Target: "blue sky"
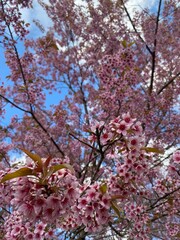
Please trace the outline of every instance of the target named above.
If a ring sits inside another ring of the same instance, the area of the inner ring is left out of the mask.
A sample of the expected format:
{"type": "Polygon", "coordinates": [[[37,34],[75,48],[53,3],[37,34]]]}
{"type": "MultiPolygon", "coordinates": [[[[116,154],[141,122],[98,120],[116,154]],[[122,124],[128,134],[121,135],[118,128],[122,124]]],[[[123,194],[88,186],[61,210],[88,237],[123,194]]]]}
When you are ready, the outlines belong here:
{"type": "MultiPolygon", "coordinates": [[[[34,0],[33,3],[33,9],[23,9],[22,12],[22,16],[25,21],[25,22],[30,23],[29,29],[30,33],[29,32],[28,38],[35,38],[35,39],[45,34],[41,32],[34,22],[34,20],[39,21],[42,25],[44,27],[45,31],[49,29],[48,28],[52,26],[52,22],[48,17],[46,13],[42,7],[37,3],[39,2],[34,0]]],[[[130,0],[128,4],[127,3],[127,7],[132,17],[133,13],[134,15],[134,10],[137,9],[137,10],[141,10],[147,7],[153,9],[151,10],[156,10],[158,1],[156,0],[130,0]]],[[[6,76],[10,75],[10,71],[5,62],[4,55],[4,51],[1,45],[0,50],[0,86],[4,81],[6,85],[7,84],[10,84],[10,80],[8,81],[6,77],[6,76]]],[[[8,104],[6,106],[6,118],[4,119],[0,119],[0,124],[5,125],[7,125],[10,121],[11,117],[15,114],[17,114],[21,116],[21,111],[16,109],[8,104]]],[[[53,95],[47,95],[47,99],[46,104],[48,108],[51,104],[56,103],[57,102],[53,100],[59,99],[59,100],[64,97],[67,92],[65,88],[61,90],[63,91],[60,99],[60,97],[58,93],[53,93],[53,95]]],[[[17,46],[20,56],[22,55],[24,50],[23,43],[19,42],[17,46]]],[[[75,0],[77,4],[84,4],[84,0],[75,0]]],[[[45,1],[48,3],[48,0],[45,1]]]]}

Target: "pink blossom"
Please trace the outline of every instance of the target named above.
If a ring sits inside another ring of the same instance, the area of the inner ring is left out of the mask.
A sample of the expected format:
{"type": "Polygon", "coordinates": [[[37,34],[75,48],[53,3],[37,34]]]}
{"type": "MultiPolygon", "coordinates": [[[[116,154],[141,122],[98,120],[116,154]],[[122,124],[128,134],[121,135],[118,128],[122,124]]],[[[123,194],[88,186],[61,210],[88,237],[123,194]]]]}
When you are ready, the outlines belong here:
{"type": "Polygon", "coordinates": [[[122,133],[124,135],[128,134],[127,133],[127,131],[129,127],[127,123],[123,120],[124,121],[122,121],[116,125],[117,129],[117,131],[116,129],[117,133],[121,134],[122,133]]]}
{"type": "Polygon", "coordinates": [[[88,202],[89,201],[85,198],[80,198],[79,201],[79,207],[82,208],[86,207],[86,206],[88,202]]]}
{"type": "Polygon", "coordinates": [[[30,232],[27,232],[25,236],[25,237],[27,240],[31,240],[32,239],[33,240],[34,238],[34,234],[30,232]]]}
{"type": "Polygon", "coordinates": [[[174,163],[175,163],[179,164],[180,162],[180,151],[176,151],[173,155],[173,159],[174,163]]]}
{"type": "Polygon", "coordinates": [[[136,119],[134,119],[136,118],[132,119],[129,112],[125,114],[122,114],[122,119],[128,124],[129,124],[130,127],[136,119]]]}

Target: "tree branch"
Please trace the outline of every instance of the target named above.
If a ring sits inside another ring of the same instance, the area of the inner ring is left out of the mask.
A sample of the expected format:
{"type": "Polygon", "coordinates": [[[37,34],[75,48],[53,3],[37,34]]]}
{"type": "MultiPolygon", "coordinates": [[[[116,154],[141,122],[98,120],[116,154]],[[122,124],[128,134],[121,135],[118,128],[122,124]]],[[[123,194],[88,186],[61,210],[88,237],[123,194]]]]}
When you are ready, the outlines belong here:
{"type": "Polygon", "coordinates": [[[119,231],[115,229],[115,226],[114,228],[112,223],[109,223],[110,228],[118,235],[118,236],[123,237],[125,236],[122,234],[121,235],[119,231]]]}
{"type": "Polygon", "coordinates": [[[97,149],[89,144],[81,140],[73,134],[71,133],[68,134],[80,142],[94,150],[94,149],[99,152],[98,149],[97,149]]]}
{"type": "Polygon", "coordinates": [[[180,72],[179,72],[173,77],[162,87],[161,88],[158,92],[157,94],[159,95],[162,91],[166,88],[179,76],[180,76],[180,72]]]}
{"type": "Polygon", "coordinates": [[[31,111],[32,118],[33,118],[40,127],[49,137],[51,141],[55,146],[64,158],[65,155],[64,152],[63,152],[53,138],[51,137],[46,128],[44,128],[44,127],[41,123],[36,117],[33,111],[31,111]]]}
{"type": "MultiPolygon", "coordinates": [[[[12,104],[12,105],[25,112],[31,114],[32,117],[44,132],[49,136],[51,141],[62,155],[64,158],[65,154],[64,153],[57,144],[54,139],[53,139],[45,128],[39,120],[37,119],[33,110],[33,106],[30,102],[29,104],[30,108],[30,111],[25,110],[17,106],[17,105],[10,101],[6,98],[1,95],[0,96],[2,97],[7,101],[12,104]]],[[[23,68],[16,45],[14,43],[13,45],[13,49],[14,47],[15,54],[20,70],[24,84],[25,88],[27,92],[28,99],[30,99],[27,83],[23,68]]],[[[4,20],[8,29],[10,36],[12,41],[15,42],[10,26],[10,25],[7,21],[4,15],[4,20]]],[[[5,13],[4,6],[2,2],[1,0],[1,2],[3,13],[5,13]]]]}
{"type": "Polygon", "coordinates": [[[13,106],[22,111],[30,114],[31,112],[20,107],[7,98],[0,94],[0,97],[4,99],[5,101],[9,103],[13,106]]]}
{"type": "Polygon", "coordinates": [[[150,208],[145,211],[148,211],[152,210],[152,209],[157,207],[156,204],[160,201],[164,199],[174,193],[180,190],[180,187],[178,187],[178,188],[168,193],[167,193],[163,196],[159,198],[152,204],[151,204],[150,208]]]}
{"type": "Polygon", "coordinates": [[[150,95],[151,94],[153,89],[154,76],[155,72],[156,56],[156,50],[157,42],[157,38],[156,40],[158,30],[159,22],[161,8],[162,0],[159,0],[158,13],[157,12],[156,24],[155,33],[154,44],[154,48],[152,54],[152,65],[151,78],[149,90],[150,95]]]}
{"type": "Polygon", "coordinates": [[[121,0],[122,2],[122,4],[126,13],[131,24],[135,32],[141,41],[145,44],[146,48],[151,55],[153,54],[153,53],[145,41],[138,32],[136,28],[130,15],[125,5],[123,0],[121,0]]]}

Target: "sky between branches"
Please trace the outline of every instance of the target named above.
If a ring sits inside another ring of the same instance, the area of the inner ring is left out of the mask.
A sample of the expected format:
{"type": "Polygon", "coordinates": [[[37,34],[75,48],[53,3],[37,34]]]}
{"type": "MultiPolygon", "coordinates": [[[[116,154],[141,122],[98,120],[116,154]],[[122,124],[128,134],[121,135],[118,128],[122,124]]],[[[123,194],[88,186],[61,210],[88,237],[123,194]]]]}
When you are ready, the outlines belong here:
{"type": "MultiPolygon", "coordinates": [[[[40,22],[46,31],[48,28],[52,26],[52,22],[50,18],[49,19],[45,11],[42,7],[38,2],[34,0],[33,3],[33,9],[23,9],[22,13],[23,17],[26,22],[30,23],[30,29],[29,27],[30,33],[29,37],[38,37],[42,35],[42,33],[37,27],[34,22],[34,20],[36,20],[40,22]]],[[[126,5],[128,9],[131,16],[134,14],[135,10],[142,10],[145,8],[156,9],[156,0],[130,0],[126,5]]],[[[75,3],[78,5],[86,5],[86,0],[75,0],[75,3]]],[[[48,4],[49,1],[47,0],[43,1],[48,4]]],[[[98,0],[94,0],[95,4],[97,4],[98,0]]]]}
{"type": "MultiPolygon", "coordinates": [[[[28,38],[35,38],[42,37],[52,25],[52,21],[51,20],[47,15],[45,11],[41,5],[39,4],[37,0],[33,0],[33,8],[31,9],[22,9],[22,18],[23,18],[25,22],[30,24],[29,29],[28,28],[29,32],[28,38]],[[39,22],[43,27],[45,31],[46,32],[42,32],[38,27],[36,23],[39,22]]],[[[130,0],[126,5],[128,9],[131,16],[135,13],[135,10],[141,11],[145,8],[149,8],[155,11],[156,11],[156,0],[130,0]]],[[[0,78],[0,82],[6,82],[6,76],[10,75],[9,70],[5,62],[4,56],[2,47],[1,49],[0,47],[0,53],[1,57],[0,61],[1,71],[0,78]]],[[[2,124],[5,125],[9,122],[12,116],[17,113],[17,114],[21,114],[18,110],[13,108],[7,104],[6,111],[6,117],[3,121],[2,119],[2,124]]],[[[24,50],[23,43],[19,42],[17,47],[20,55],[22,55],[24,50]]],[[[48,97],[46,102],[48,107],[53,103],[53,100],[52,95],[48,97]]],[[[75,3],[79,5],[86,5],[86,0],[75,0],[75,3]]],[[[65,96],[66,92],[65,88],[62,94],[62,98],[65,96]]],[[[47,0],[43,1],[48,4],[50,2],[47,0]]],[[[98,0],[94,0],[95,4],[97,4],[98,0]]],[[[55,96],[58,93],[54,93],[54,98],[55,96]]],[[[9,84],[9,81],[6,83],[9,84]]],[[[129,22],[129,26],[131,26],[130,24],[129,22]]]]}
{"type": "MultiPolygon", "coordinates": [[[[42,37],[48,30],[53,25],[51,20],[47,15],[45,11],[41,5],[39,4],[37,0],[33,0],[33,8],[31,9],[22,9],[22,18],[23,18],[25,22],[30,24],[29,29],[29,33],[28,38],[35,38],[42,37]],[[42,32],[38,27],[36,23],[39,22],[43,27],[45,31],[46,32],[42,32]]],[[[140,11],[146,8],[148,8],[155,12],[157,11],[157,9],[158,5],[156,0],[130,0],[126,5],[131,16],[133,17],[134,14],[136,10],[140,11]]],[[[6,110],[6,114],[5,119],[1,120],[0,123],[3,125],[7,125],[10,121],[12,116],[16,114],[20,115],[20,117],[22,113],[17,109],[13,108],[8,104],[7,103],[6,110]]],[[[1,71],[0,76],[0,82],[6,82],[6,76],[10,75],[9,70],[7,66],[3,57],[1,57],[0,62],[0,67],[1,71]]],[[[57,96],[58,93],[54,93],[51,95],[47,95],[47,99],[46,103],[48,108],[53,103],[53,99],[57,97],[59,98],[63,98],[66,94],[66,89],[64,89],[61,95],[62,96],[57,96]]],[[[22,55],[24,50],[23,43],[24,42],[19,42],[17,47],[20,54],[21,55],[22,55]]],[[[86,0],[75,0],[76,5],[86,5],[86,0]]],[[[24,160],[24,156],[19,157],[21,158],[18,157],[18,161],[20,161],[24,160]]],[[[0,55],[3,56],[3,50],[4,49],[0,48],[0,55]]],[[[48,4],[50,2],[47,0],[43,1],[48,4]]],[[[95,4],[99,2],[96,0],[94,0],[95,4]]],[[[131,28],[131,24],[129,24],[127,19],[127,23],[131,28]]],[[[6,84],[10,84],[9,80],[6,84]]]]}

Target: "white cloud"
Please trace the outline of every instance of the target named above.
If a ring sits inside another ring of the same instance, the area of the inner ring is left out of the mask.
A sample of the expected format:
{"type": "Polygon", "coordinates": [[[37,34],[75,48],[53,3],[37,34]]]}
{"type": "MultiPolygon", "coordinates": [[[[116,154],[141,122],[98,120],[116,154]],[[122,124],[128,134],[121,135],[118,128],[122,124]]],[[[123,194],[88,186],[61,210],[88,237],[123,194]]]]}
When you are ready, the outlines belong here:
{"type": "MultiPolygon", "coordinates": [[[[146,8],[150,9],[154,9],[155,8],[156,10],[157,2],[156,0],[129,0],[125,5],[132,20],[136,12],[137,11],[142,11],[146,8]]],[[[132,24],[130,22],[128,17],[126,16],[125,15],[125,20],[128,28],[133,29],[132,24]]],[[[136,29],[139,31],[141,31],[141,28],[138,28],[140,29],[136,29]]]]}
{"type": "MultiPolygon", "coordinates": [[[[87,6],[87,2],[89,1],[85,0],[74,0],[75,2],[75,4],[85,6],[87,6]]],[[[93,0],[93,2],[95,6],[98,5],[99,0],[98,2],[98,0],[93,0]]]]}
{"type": "MultiPolygon", "coordinates": [[[[38,28],[34,22],[34,20],[40,23],[45,30],[45,31],[50,27],[52,26],[52,22],[50,18],[48,17],[46,12],[43,8],[38,2],[34,0],[33,3],[33,8],[31,9],[22,9],[22,18],[26,21],[24,22],[30,23],[29,32],[30,30],[30,35],[34,37],[39,37],[37,36],[42,35],[42,33],[39,28],[38,28]]],[[[48,4],[49,2],[48,0],[44,1],[44,2],[48,4]]]]}
{"type": "Polygon", "coordinates": [[[155,0],[130,0],[126,5],[126,6],[128,9],[132,17],[132,14],[133,16],[135,10],[143,10],[145,8],[151,8],[156,5],[154,4],[158,2],[155,0]]]}
{"type": "Polygon", "coordinates": [[[87,5],[85,1],[83,0],[75,0],[75,4],[85,6],[87,5]]]}
{"type": "MultiPolygon", "coordinates": [[[[30,36],[37,37],[42,35],[43,34],[35,23],[35,21],[39,22],[43,27],[46,30],[44,31],[49,30],[47,29],[53,25],[53,24],[51,20],[47,15],[46,11],[43,8],[38,2],[39,1],[34,0],[33,3],[33,8],[31,9],[23,9],[22,12],[22,17],[25,21],[26,22],[30,23],[29,32],[30,30],[30,36]]],[[[148,1],[150,0],[130,0],[126,5],[127,8],[132,18],[136,10],[142,10],[147,7],[150,8],[154,7],[155,6],[157,2],[154,0],[148,1]]],[[[75,0],[75,2],[77,5],[86,6],[87,4],[87,2],[83,0],[75,0]]],[[[44,0],[44,1],[47,5],[49,2],[48,0],[44,0]]],[[[99,2],[96,0],[94,0],[95,5],[99,2]]]]}
{"type": "MultiPolygon", "coordinates": [[[[48,16],[46,12],[40,4],[35,0],[33,0],[33,8],[31,9],[22,9],[22,17],[25,21],[26,23],[30,23],[29,32],[30,30],[30,36],[33,37],[38,37],[42,35],[43,34],[35,22],[39,22],[42,26],[44,28],[45,32],[49,29],[48,28],[53,26],[53,22],[52,21],[48,16]]],[[[82,6],[87,6],[87,2],[83,0],[74,0],[77,5],[82,6]]],[[[46,4],[49,4],[49,1],[47,0],[42,1],[46,4]]],[[[95,5],[97,1],[98,0],[94,0],[95,5]]]]}

